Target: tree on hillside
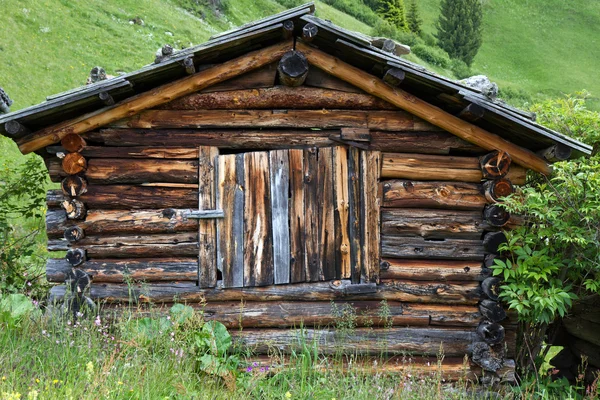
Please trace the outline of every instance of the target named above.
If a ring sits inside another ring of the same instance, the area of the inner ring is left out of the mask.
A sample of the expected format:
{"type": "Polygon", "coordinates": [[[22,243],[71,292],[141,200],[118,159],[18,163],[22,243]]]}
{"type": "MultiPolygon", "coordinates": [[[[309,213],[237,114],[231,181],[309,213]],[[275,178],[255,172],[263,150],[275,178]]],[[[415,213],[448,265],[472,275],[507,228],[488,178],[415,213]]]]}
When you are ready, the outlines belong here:
{"type": "Polygon", "coordinates": [[[481,0],[441,0],[440,16],[436,24],[437,30],[436,37],[438,41],[438,46],[444,50],[453,58],[462,60],[470,67],[482,43],[482,26],[483,12],[481,0]]]}
{"type": "Polygon", "coordinates": [[[406,12],[404,4],[404,0],[381,0],[378,9],[378,13],[387,21],[399,30],[404,31],[408,31],[408,27],[406,17],[406,12]]]}
{"type": "Polygon", "coordinates": [[[414,33],[418,35],[421,33],[421,26],[423,21],[420,17],[420,13],[417,5],[416,0],[411,0],[409,8],[407,12],[407,22],[409,30],[414,33]]]}

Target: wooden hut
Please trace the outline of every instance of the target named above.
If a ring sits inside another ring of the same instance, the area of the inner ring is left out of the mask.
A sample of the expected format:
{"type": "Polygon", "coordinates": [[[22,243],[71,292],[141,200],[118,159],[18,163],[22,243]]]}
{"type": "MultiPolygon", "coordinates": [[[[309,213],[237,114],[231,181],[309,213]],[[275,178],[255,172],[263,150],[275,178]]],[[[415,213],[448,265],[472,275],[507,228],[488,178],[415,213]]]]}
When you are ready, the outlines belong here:
{"type": "Polygon", "coordinates": [[[111,305],[126,302],[168,304],[177,301],[203,307],[206,318],[218,319],[230,328],[237,339],[265,355],[270,347],[286,352],[298,344],[299,326],[308,340],[316,340],[324,353],[334,353],[344,346],[349,352],[391,357],[381,368],[402,369],[401,355],[412,355],[415,369],[437,369],[436,355],[443,346],[443,374],[449,380],[463,376],[513,380],[517,321],[498,304],[498,279],[491,277],[489,267],[507,228],[519,222],[495,204],[524,182],[527,169],[550,175],[550,161],[591,153],[591,148],[535,123],[535,116],[490,99],[478,91],[432,73],[397,56],[406,50],[405,46],[347,31],[314,16],[311,3],[215,36],[203,45],[165,54],[143,69],[50,97],[44,103],[0,117],[0,132],[16,141],[23,153],[37,152],[45,159],[51,179],[63,188],[47,192],[48,250],[67,251],[66,258],[47,260],[47,279],[52,282],[71,284],[53,287],[53,297],[60,300],[69,286],[74,293],[85,293],[88,274],[92,279],[89,297],[111,305]],[[355,328],[341,338],[334,326],[343,307],[352,306],[355,328]]]}

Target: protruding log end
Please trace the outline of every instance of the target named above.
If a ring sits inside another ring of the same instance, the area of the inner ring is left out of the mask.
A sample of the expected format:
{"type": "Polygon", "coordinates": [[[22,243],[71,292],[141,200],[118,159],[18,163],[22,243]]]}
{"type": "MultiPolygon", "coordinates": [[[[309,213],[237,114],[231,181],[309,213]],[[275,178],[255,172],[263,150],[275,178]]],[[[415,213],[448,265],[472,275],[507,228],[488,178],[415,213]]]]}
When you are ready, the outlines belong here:
{"type": "Polygon", "coordinates": [[[501,201],[502,198],[514,193],[514,188],[510,180],[505,178],[501,178],[499,179],[484,181],[483,186],[484,194],[486,198],[489,202],[494,203],[501,201]]]}
{"type": "Polygon", "coordinates": [[[67,217],[69,219],[84,219],[86,215],[86,208],[83,202],[76,199],[69,199],[71,200],[66,200],[61,203],[61,207],[66,211],[67,217]]]}
{"type": "Polygon", "coordinates": [[[485,109],[479,105],[471,103],[461,111],[457,116],[462,119],[467,121],[474,122],[484,117],[485,113],[485,109]]]}
{"type": "Polygon", "coordinates": [[[107,79],[107,75],[105,71],[102,67],[98,66],[96,66],[91,69],[90,74],[88,80],[88,84],[91,83],[95,83],[107,79]]]}
{"type": "Polygon", "coordinates": [[[30,133],[31,133],[31,131],[23,125],[17,121],[16,120],[7,121],[4,127],[6,132],[10,137],[14,139],[23,137],[30,133]]]}
{"type": "Polygon", "coordinates": [[[75,175],[74,176],[70,176],[64,179],[61,183],[61,188],[64,195],[72,197],[77,197],[87,192],[87,184],[86,180],[79,176],[75,175]]]}
{"type": "Polygon", "coordinates": [[[299,86],[303,84],[308,73],[309,68],[307,59],[303,54],[295,50],[291,50],[283,55],[278,65],[279,79],[281,83],[286,86],[293,87],[299,86]]]}
{"type": "Polygon", "coordinates": [[[101,101],[102,101],[104,105],[109,106],[114,105],[115,103],[115,101],[111,95],[107,92],[100,92],[98,96],[101,101]]]}
{"type": "Polygon", "coordinates": [[[543,150],[536,153],[545,159],[550,162],[564,161],[570,158],[572,153],[572,149],[564,144],[558,143],[548,148],[543,150]]]}
{"type": "Polygon", "coordinates": [[[480,157],[480,165],[484,179],[496,179],[504,177],[508,172],[512,161],[510,155],[506,152],[497,150],[480,157]]]}
{"type": "Polygon", "coordinates": [[[487,319],[492,322],[500,322],[506,318],[506,313],[503,308],[501,304],[495,301],[489,299],[485,299],[480,302],[479,309],[481,314],[487,319]]]}
{"type": "Polygon", "coordinates": [[[396,45],[394,41],[390,39],[385,39],[382,44],[382,45],[381,49],[386,52],[391,53],[393,54],[395,50],[396,45]]]}
{"type": "Polygon", "coordinates": [[[77,295],[78,297],[82,296],[85,291],[91,284],[92,278],[89,274],[84,271],[80,269],[73,269],[67,273],[67,278],[66,276],[65,282],[69,287],[72,293],[77,295]]]}
{"type": "Polygon", "coordinates": [[[483,369],[487,371],[495,372],[499,370],[503,367],[504,361],[502,356],[493,351],[493,349],[485,342],[475,342],[472,347],[472,361],[483,369]]]}
{"type": "Polygon", "coordinates": [[[405,78],[405,72],[402,70],[398,68],[389,68],[384,75],[383,80],[389,85],[393,87],[397,87],[401,85],[401,84],[405,78]]]}
{"type": "Polygon", "coordinates": [[[87,162],[85,158],[79,153],[68,153],[62,160],[62,167],[65,172],[70,175],[75,175],[81,173],[87,169],[87,162]]]}
{"type": "Polygon", "coordinates": [[[63,235],[66,240],[72,243],[76,242],[84,238],[85,237],[85,233],[83,229],[81,227],[77,226],[73,226],[65,229],[63,235]]]}
{"type": "Polygon", "coordinates": [[[74,248],[76,249],[69,249],[65,257],[68,262],[74,267],[76,267],[82,264],[86,261],[87,258],[85,250],[78,248],[74,248]]]}
{"type": "Polygon", "coordinates": [[[507,224],[510,218],[510,213],[503,208],[497,205],[486,205],[483,212],[483,216],[484,220],[492,226],[497,227],[501,227],[507,224]]]}
{"type": "Polygon", "coordinates": [[[505,331],[503,326],[497,323],[487,321],[483,321],[477,328],[477,332],[479,336],[483,341],[489,345],[497,344],[503,341],[505,337],[505,331]]]}
{"type": "Polygon", "coordinates": [[[80,135],[76,134],[68,134],[61,140],[61,144],[64,149],[70,152],[75,153],[82,151],[86,147],[86,142],[84,138],[80,135]]]}
{"type": "Polygon", "coordinates": [[[495,301],[499,300],[501,281],[502,282],[499,278],[495,277],[488,277],[481,283],[481,287],[483,292],[490,300],[495,301]]]}
{"type": "Polygon", "coordinates": [[[283,36],[286,40],[292,37],[294,32],[294,22],[291,20],[287,20],[283,22],[283,28],[282,26],[283,32],[283,36]]]}
{"type": "Polygon", "coordinates": [[[306,42],[310,42],[317,36],[318,32],[318,28],[315,24],[311,23],[307,23],[303,28],[302,33],[303,38],[306,42]]]}
{"type": "Polygon", "coordinates": [[[187,74],[190,75],[194,74],[196,71],[195,65],[194,64],[193,57],[186,57],[182,62],[187,74]]]}
{"type": "Polygon", "coordinates": [[[507,243],[507,238],[503,232],[489,232],[484,236],[483,241],[483,245],[484,249],[487,253],[494,254],[498,254],[499,252],[498,248],[503,244],[507,243]]]}

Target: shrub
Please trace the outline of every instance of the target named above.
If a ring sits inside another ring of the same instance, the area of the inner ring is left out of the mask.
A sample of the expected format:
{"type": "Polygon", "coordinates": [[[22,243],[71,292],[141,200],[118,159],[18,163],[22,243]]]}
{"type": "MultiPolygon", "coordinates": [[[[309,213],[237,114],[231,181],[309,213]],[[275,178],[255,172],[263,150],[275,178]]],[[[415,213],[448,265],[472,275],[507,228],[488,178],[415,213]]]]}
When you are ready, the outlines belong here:
{"type": "Polygon", "coordinates": [[[411,48],[413,53],[423,60],[431,64],[444,68],[448,68],[451,62],[449,56],[441,49],[420,44],[419,44],[411,48]]]}
{"type": "Polygon", "coordinates": [[[437,42],[434,36],[433,35],[422,31],[419,35],[426,45],[432,47],[437,46],[437,42]]]}
{"type": "Polygon", "coordinates": [[[453,59],[450,64],[450,68],[454,74],[455,78],[461,80],[459,79],[464,79],[475,75],[469,66],[461,60],[453,59]]]}

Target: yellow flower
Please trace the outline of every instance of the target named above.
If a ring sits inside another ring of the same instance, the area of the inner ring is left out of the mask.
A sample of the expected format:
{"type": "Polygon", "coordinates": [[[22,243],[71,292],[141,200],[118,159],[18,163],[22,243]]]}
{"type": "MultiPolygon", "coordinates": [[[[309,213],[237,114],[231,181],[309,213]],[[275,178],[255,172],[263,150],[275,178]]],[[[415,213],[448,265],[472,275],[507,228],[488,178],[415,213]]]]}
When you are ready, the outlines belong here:
{"type": "Polygon", "coordinates": [[[40,380],[36,378],[35,381],[37,383],[41,382],[40,381],[40,380]]]}
{"type": "Polygon", "coordinates": [[[39,393],[37,390],[31,390],[27,395],[27,399],[30,400],[37,400],[39,393]]]}
{"type": "Polygon", "coordinates": [[[118,384],[119,385],[123,385],[123,382],[122,381],[118,381],[117,385],[118,384]]]}
{"type": "Polygon", "coordinates": [[[94,365],[91,361],[86,364],[86,371],[90,374],[92,374],[94,371],[94,365]]]}
{"type": "Polygon", "coordinates": [[[5,381],[7,379],[6,376],[2,376],[2,381],[5,381]]]}
{"type": "Polygon", "coordinates": [[[289,399],[290,397],[291,399],[292,395],[288,390],[285,394],[285,397],[289,399]]]}
{"type": "Polygon", "coordinates": [[[56,384],[60,381],[59,380],[55,379],[51,382],[54,384],[56,384]]]}

